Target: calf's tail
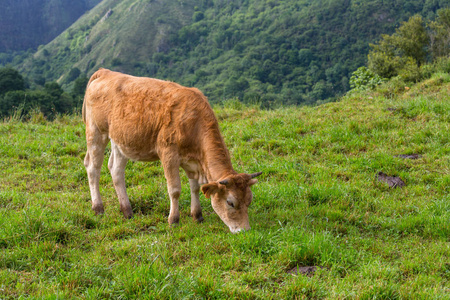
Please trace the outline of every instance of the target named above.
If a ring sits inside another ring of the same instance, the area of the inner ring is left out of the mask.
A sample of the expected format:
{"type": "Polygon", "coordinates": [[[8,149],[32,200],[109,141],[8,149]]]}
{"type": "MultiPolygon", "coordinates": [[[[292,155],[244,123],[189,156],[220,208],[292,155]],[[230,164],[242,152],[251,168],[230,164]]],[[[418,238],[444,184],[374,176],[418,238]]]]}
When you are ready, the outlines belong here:
{"type": "Polygon", "coordinates": [[[83,102],[82,111],[82,117],[85,124],[86,124],[86,98],[87,92],[92,81],[98,78],[101,75],[99,74],[103,69],[104,68],[100,68],[99,70],[92,75],[87,85],[85,94],[83,102]]]}
{"type": "Polygon", "coordinates": [[[85,116],[86,112],[85,114],[86,108],[86,100],[84,97],[82,109],[82,115],[83,121],[86,125],[86,114],[85,116]]]}

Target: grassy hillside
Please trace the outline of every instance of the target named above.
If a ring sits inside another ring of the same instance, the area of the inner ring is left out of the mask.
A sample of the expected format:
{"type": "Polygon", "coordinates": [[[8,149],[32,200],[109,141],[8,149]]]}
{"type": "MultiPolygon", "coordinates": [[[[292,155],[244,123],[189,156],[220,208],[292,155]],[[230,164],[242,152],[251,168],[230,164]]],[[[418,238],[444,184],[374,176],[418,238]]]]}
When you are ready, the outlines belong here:
{"type": "Polygon", "coordinates": [[[352,72],[365,63],[370,43],[378,39],[381,34],[392,33],[397,26],[416,12],[432,20],[437,9],[448,6],[447,0],[423,0],[393,1],[325,0],[251,1],[235,0],[231,1],[213,0],[195,1],[161,0],[104,0],[59,37],[32,56],[16,57],[15,64],[33,82],[57,80],[62,84],[68,84],[74,80],[69,74],[76,69],[78,73],[90,75],[101,66],[136,75],[143,75],[176,81],[185,85],[201,87],[214,103],[235,97],[247,102],[261,101],[267,105],[313,103],[318,100],[329,99],[341,94],[349,89],[348,80],[352,72]]]}
{"type": "Polygon", "coordinates": [[[254,200],[249,211],[252,230],[233,236],[213,211],[206,198],[201,198],[205,219],[203,224],[194,224],[189,216],[189,192],[187,179],[183,177],[181,226],[170,229],[167,223],[169,204],[162,168],[159,163],[129,163],[126,173],[127,186],[135,215],[130,221],[122,218],[105,159],[100,182],[106,209],[105,216],[95,216],[90,209],[90,199],[83,159],[85,152],[84,127],[79,116],[62,116],[50,123],[35,114],[27,124],[13,118],[0,123],[0,151],[2,175],[0,184],[0,299],[15,299],[19,297],[41,298],[134,299],[138,298],[277,299],[446,299],[450,293],[450,210],[449,187],[450,139],[448,132],[450,117],[450,74],[440,73],[414,86],[406,86],[393,82],[380,86],[376,91],[351,93],[338,102],[313,107],[285,108],[268,111],[231,101],[215,110],[237,171],[264,172],[254,189],[254,200]],[[407,184],[402,188],[392,188],[377,179],[380,172],[399,177],[407,184]],[[402,154],[419,154],[417,159],[401,158],[402,154]],[[317,267],[315,272],[307,273],[303,267],[317,267]]]}
{"type": "Polygon", "coordinates": [[[26,50],[30,48],[36,49],[39,45],[48,43],[71,25],[85,12],[100,2],[102,0],[79,0],[75,1],[65,0],[3,0],[0,12],[0,52],[6,52],[22,50],[26,50]]]}
{"type": "Polygon", "coordinates": [[[47,80],[58,80],[62,83],[73,80],[65,78],[69,73],[71,69],[76,68],[90,75],[100,67],[111,66],[129,71],[139,63],[145,61],[154,53],[160,51],[166,47],[168,35],[188,22],[192,16],[195,1],[186,1],[170,0],[166,1],[128,0],[123,1],[115,0],[105,0],[79,19],[74,25],[53,41],[35,54],[32,59],[29,59],[19,68],[32,79],[43,77],[47,80]],[[129,68],[120,68],[124,64],[129,68]]]}

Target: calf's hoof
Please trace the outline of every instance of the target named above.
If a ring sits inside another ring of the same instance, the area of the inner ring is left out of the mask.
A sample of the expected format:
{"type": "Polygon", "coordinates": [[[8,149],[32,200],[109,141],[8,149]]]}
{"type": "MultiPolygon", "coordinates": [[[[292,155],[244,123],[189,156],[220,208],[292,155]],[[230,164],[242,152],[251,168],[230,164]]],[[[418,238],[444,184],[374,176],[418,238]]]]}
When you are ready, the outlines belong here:
{"type": "Polygon", "coordinates": [[[200,223],[204,221],[204,219],[201,212],[199,213],[192,214],[193,220],[197,222],[198,223],[200,223]]]}
{"type": "Polygon", "coordinates": [[[103,204],[97,205],[99,204],[91,206],[93,211],[94,211],[95,215],[103,215],[104,213],[104,209],[103,204]]]}
{"type": "Polygon", "coordinates": [[[201,209],[200,211],[194,212],[196,211],[191,211],[191,215],[193,220],[198,223],[204,222],[203,221],[203,217],[201,209]]]}
{"type": "Polygon", "coordinates": [[[133,217],[133,213],[131,207],[121,207],[121,210],[123,214],[124,218],[129,219],[133,217]]]}
{"type": "Polygon", "coordinates": [[[177,226],[179,223],[179,221],[180,217],[178,216],[169,216],[169,217],[168,221],[170,226],[173,227],[177,226]]]}

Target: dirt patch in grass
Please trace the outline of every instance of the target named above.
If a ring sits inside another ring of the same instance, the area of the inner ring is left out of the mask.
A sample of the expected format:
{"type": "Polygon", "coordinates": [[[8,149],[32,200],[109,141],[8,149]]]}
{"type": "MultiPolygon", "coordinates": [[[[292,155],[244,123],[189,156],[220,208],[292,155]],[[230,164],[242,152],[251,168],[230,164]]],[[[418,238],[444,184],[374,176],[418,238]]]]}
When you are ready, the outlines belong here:
{"type": "Polygon", "coordinates": [[[399,188],[406,186],[405,182],[399,177],[396,177],[390,176],[382,172],[379,172],[377,176],[379,181],[387,183],[389,186],[389,187],[394,188],[401,187],[399,188]]]}
{"type": "Polygon", "coordinates": [[[400,155],[394,155],[394,157],[397,157],[407,159],[417,159],[422,157],[422,155],[418,154],[402,154],[400,155]]]}
{"type": "Polygon", "coordinates": [[[298,274],[304,275],[310,277],[314,276],[315,272],[319,269],[325,269],[325,267],[321,266],[296,266],[291,269],[290,269],[286,272],[293,275],[300,275],[298,274]]]}

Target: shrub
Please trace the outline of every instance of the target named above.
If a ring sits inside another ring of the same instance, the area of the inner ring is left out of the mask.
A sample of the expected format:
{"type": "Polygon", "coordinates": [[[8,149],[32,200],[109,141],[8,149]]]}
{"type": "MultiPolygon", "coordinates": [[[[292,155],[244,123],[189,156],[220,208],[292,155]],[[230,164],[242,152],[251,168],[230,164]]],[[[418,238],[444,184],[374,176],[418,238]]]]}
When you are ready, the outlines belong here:
{"type": "Polygon", "coordinates": [[[9,67],[5,67],[7,68],[1,68],[0,71],[0,95],[2,95],[10,91],[24,90],[25,88],[25,82],[23,78],[19,73],[19,72],[9,67]]]}
{"type": "Polygon", "coordinates": [[[361,90],[368,89],[373,89],[378,85],[384,82],[384,79],[382,78],[377,74],[376,74],[369,69],[365,67],[361,67],[356,70],[356,71],[352,73],[352,75],[350,79],[350,87],[353,89],[361,90]]]}
{"type": "Polygon", "coordinates": [[[80,76],[81,72],[78,68],[75,67],[70,70],[65,80],[66,83],[69,83],[75,80],[80,76]]]}
{"type": "Polygon", "coordinates": [[[9,116],[15,113],[19,108],[21,116],[26,116],[33,110],[39,110],[43,113],[45,117],[52,119],[58,113],[63,113],[70,112],[73,106],[72,98],[62,91],[61,87],[56,83],[47,83],[44,90],[10,91],[0,98],[0,115],[3,117],[9,116]]]}
{"type": "Polygon", "coordinates": [[[405,82],[409,82],[414,83],[419,81],[423,78],[420,67],[419,67],[413,59],[409,57],[405,62],[399,71],[399,75],[405,82]]]}

